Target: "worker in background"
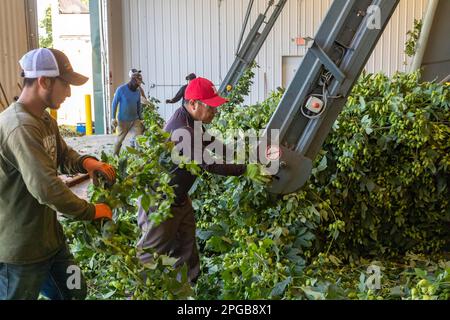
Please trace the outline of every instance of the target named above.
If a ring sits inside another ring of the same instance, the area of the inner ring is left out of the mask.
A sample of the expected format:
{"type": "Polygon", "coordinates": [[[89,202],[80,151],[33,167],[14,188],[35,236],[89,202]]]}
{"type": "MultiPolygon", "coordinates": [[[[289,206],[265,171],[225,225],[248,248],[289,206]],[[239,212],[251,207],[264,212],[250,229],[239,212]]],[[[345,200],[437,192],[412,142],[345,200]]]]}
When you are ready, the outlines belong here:
{"type": "MultiPolygon", "coordinates": [[[[140,203],[138,211],[138,223],[142,232],[142,236],[137,246],[142,263],[148,263],[152,261],[152,255],[143,250],[152,249],[158,253],[171,255],[178,259],[175,268],[187,263],[189,280],[194,283],[200,274],[200,262],[195,235],[196,231],[194,212],[188,193],[197,178],[186,170],[175,166],[173,172],[173,177],[171,184],[174,188],[176,199],[171,208],[173,217],[158,226],[154,225],[149,219],[151,212],[145,212],[140,203]]],[[[175,131],[181,129],[188,133],[190,137],[182,137],[180,141],[173,141],[179,147],[181,141],[196,141],[196,137],[203,141],[204,127],[199,126],[201,130],[195,130],[194,122],[200,122],[204,124],[210,124],[217,113],[219,107],[228,101],[219,96],[212,82],[203,78],[198,78],[191,81],[186,90],[186,98],[185,105],[178,109],[166,125],[165,131],[171,134],[171,139],[176,136],[175,131]]],[[[207,164],[203,159],[199,166],[207,172],[224,176],[236,176],[245,175],[259,182],[269,182],[270,178],[262,175],[261,171],[255,169],[260,168],[259,165],[207,164]]],[[[197,146],[192,143],[189,155],[181,154],[191,160],[198,158],[195,154],[203,156],[208,143],[197,146]]]]}
{"type": "Polygon", "coordinates": [[[93,178],[100,174],[112,185],[115,181],[115,170],[109,165],[98,161],[93,157],[80,155],[66,144],[61,136],[56,122],[44,109],[58,110],[67,97],[71,96],[71,85],[80,86],[87,82],[88,78],[74,72],[66,55],[60,51],[52,49],[39,49],[28,52],[20,61],[24,78],[24,87],[19,99],[0,115],[0,300],[27,300],[38,299],[40,293],[50,299],[61,300],[85,299],[87,291],[86,283],[69,250],[62,227],[57,218],[57,212],[74,220],[112,219],[111,209],[105,204],[91,204],[75,196],[58,176],[58,171],[65,174],[89,173],[93,178]]]}
{"type": "Polygon", "coordinates": [[[114,148],[114,154],[118,156],[123,143],[128,134],[132,133],[131,146],[133,149],[136,145],[136,137],[143,134],[144,128],[142,122],[142,115],[141,92],[140,86],[144,83],[141,72],[133,68],[129,73],[130,81],[117,89],[112,104],[112,119],[113,129],[118,128],[117,139],[114,148]]]}
{"type": "Polygon", "coordinates": [[[182,100],[182,106],[186,105],[185,104],[185,95],[186,89],[190,83],[192,81],[198,77],[193,73],[190,73],[186,78],[186,80],[188,83],[182,87],[180,89],[174,98],[166,100],[166,103],[169,104],[174,104],[182,100]]]}

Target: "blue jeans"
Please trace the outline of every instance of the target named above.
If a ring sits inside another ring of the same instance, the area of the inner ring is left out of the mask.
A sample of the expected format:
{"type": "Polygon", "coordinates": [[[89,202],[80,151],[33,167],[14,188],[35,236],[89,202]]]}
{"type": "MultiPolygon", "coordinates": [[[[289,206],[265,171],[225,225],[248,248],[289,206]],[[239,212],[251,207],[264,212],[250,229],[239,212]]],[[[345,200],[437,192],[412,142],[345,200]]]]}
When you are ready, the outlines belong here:
{"type": "Polygon", "coordinates": [[[0,263],[0,300],[34,300],[38,299],[40,293],[44,296],[52,300],[82,300],[86,298],[87,290],[86,282],[80,270],[75,264],[73,256],[66,245],[54,256],[49,260],[42,262],[33,264],[19,265],[0,263]]]}

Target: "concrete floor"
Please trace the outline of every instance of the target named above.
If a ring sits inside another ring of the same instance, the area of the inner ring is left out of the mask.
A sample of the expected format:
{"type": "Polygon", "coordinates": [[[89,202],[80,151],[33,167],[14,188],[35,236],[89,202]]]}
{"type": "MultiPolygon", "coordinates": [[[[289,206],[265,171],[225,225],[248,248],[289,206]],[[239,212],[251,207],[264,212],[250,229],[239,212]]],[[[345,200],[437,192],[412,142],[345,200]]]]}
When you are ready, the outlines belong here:
{"type": "Polygon", "coordinates": [[[99,135],[97,136],[87,136],[72,138],[65,138],[66,143],[71,147],[78,152],[83,155],[87,154],[100,157],[103,150],[106,153],[112,153],[114,148],[114,144],[116,139],[116,135],[99,135]]]}

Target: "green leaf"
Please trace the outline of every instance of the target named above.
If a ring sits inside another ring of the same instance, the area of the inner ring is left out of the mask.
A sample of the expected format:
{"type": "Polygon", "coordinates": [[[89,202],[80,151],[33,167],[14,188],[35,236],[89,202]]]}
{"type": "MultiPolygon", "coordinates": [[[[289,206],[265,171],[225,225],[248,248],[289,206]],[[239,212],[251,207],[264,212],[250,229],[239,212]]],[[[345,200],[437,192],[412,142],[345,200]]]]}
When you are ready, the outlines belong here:
{"type": "Polygon", "coordinates": [[[327,158],[328,157],[324,156],[321,161],[317,167],[317,172],[321,172],[325,170],[327,167],[327,158]]]}
{"type": "Polygon", "coordinates": [[[424,270],[417,268],[414,269],[416,275],[421,278],[424,279],[426,278],[427,274],[428,273],[424,270]]]}
{"type": "Polygon", "coordinates": [[[122,158],[119,160],[118,171],[118,176],[121,177],[125,177],[128,165],[128,158],[122,158]]]}
{"type": "Polygon", "coordinates": [[[196,233],[198,238],[201,240],[205,241],[209,239],[214,235],[214,231],[208,230],[197,230],[196,233]]]}
{"type": "Polygon", "coordinates": [[[102,150],[101,157],[101,161],[105,163],[108,163],[108,155],[103,151],[102,150]]]}
{"type": "Polygon", "coordinates": [[[103,300],[107,300],[111,298],[117,291],[115,290],[113,291],[111,291],[106,294],[105,293],[102,297],[103,300]]]}
{"type": "Polygon", "coordinates": [[[174,258],[167,256],[161,256],[161,260],[163,265],[166,266],[171,266],[175,265],[175,263],[179,260],[178,258],[174,258]]]}
{"type": "Polygon", "coordinates": [[[225,242],[222,238],[223,237],[213,236],[207,241],[206,248],[211,251],[221,253],[229,251],[229,250],[231,247],[229,243],[225,242]]]}
{"type": "Polygon", "coordinates": [[[302,286],[301,289],[309,300],[325,300],[325,294],[322,292],[314,291],[316,290],[312,287],[308,286],[302,286]]]}
{"type": "Polygon", "coordinates": [[[131,147],[127,147],[126,150],[128,154],[135,155],[142,155],[141,152],[136,149],[131,147]]]}
{"type": "Polygon", "coordinates": [[[359,283],[358,288],[360,292],[365,292],[366,288],[366,278],[365,274],[361,272],[359,280],[359,283]]]}
{"type": "Polygon", "coordinates": [[[367,180],[366,187],[369,192],[372,192],[374,190],[376,186],[374,182],[370,180],[368,182],[367,180]]]}
{"type": "Polygon", "coordinates": [[[291,284],[293,278],[289,277],[284,280],[285,281],[279,282],[277,283],[272,290],[271,295],[273,297],[281,297],[284,293],[288,285],[291,284]]]}
{"type": "Polygon", "coordinates": [[[342,261],[340,259],[333,255],[330,255],[328,256],[331,262],[337,266],[338,266],[342,265],[342,261]]]}
{"type": "Polygon", "coordinates": [[[360,106],[362,111],[365,111],[366,107],[366,103],[364,97],[362,96],[359,97],[360,106]]]}
{"type": "Polygon", "coordinates": [[[365,130],[367,135],[368,135],[372,134],[374,130],[372,128],[368,127],[366,127],[365,130]]]}
{"type": "Polygon", "coordinates": [[[405,295],[403,290],[401,286],[397,286],[390,289],[390,295],[394,297],[403,297],[405,295]]]}
{"type": "Polygon", "coordinates": [[[141,199],[141,204],[145,212],[149,211],[151,204],[151,196],[148,194],[144,194],[141,199]]]}

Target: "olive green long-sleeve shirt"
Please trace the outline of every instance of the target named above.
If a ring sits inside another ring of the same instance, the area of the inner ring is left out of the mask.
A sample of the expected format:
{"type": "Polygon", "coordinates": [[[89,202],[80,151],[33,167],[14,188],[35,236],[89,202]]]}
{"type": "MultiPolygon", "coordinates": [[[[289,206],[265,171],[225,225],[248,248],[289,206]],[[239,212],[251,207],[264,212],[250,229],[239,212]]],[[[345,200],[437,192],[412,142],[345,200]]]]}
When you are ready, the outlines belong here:
{"type": "Polygon", "coordinates": [[[65,240],[62,227],[57,218],[57,212],[75,220],[93,220],[95,213],[95,206],[77,197],[70,190],[58,177],[58,171],[65,174],[86,173],[81,163],[87,156],[83,157],[66,145],[60,134],[56,121],[46,112],[39,118],[32,115],[20,103],[16,103],[0,114],[0,263],[23,264],[37,263],[48,259],[58,252],[63,245],[65,240]]]}

